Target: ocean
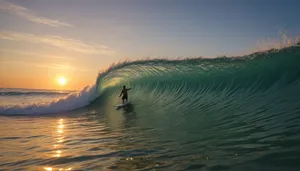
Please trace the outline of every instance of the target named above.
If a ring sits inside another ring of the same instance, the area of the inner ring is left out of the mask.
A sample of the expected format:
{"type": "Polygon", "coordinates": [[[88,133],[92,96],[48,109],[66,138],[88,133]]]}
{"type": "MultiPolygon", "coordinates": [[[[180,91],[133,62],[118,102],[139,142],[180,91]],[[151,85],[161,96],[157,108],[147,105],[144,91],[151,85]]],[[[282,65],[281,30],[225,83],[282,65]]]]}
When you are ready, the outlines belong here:
{"type": "Polygon", "coordinates": [[[104,72],[99,73],[94,85],[88,86],[79,91],[59,91],[15,89],[0,89],[0,170],[42,170],[51,171],[74,170],[164,170],[176,171],[191,170],[220,171],[227,170],[242,171],[300,171],[300,46],[292,46],[278,50],[271,50],[238,57],[220,57],[212,59],[198,58],[171,60],[161,59],[130,61],[113,65],[104,72]],[[133,89],[129,91],[129,105],[117,111],[115,106],[121,103],[119,96],[123,84],[133,89]]]}

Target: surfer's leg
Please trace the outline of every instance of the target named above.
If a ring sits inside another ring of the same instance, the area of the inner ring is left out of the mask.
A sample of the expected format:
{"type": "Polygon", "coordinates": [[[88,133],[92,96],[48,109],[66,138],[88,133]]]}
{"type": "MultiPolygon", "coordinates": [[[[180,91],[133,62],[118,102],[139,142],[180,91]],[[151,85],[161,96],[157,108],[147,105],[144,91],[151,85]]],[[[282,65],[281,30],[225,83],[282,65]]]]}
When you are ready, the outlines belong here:
{"type": "Polygon", "coordinates": [[[123,102],[123,105],[126,99],[126,103],[128,101],[128,97],[127,96],[123,96],[122,98],[123,102]]]}

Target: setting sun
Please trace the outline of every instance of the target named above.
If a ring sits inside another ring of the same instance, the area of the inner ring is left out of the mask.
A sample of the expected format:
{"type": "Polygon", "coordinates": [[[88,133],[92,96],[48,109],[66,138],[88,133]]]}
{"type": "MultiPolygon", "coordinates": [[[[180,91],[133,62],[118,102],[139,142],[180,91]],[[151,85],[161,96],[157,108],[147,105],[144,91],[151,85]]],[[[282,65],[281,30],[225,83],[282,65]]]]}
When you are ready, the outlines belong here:
{"type": "Polygon", "coordinates": [[[58,84],[61,85],[65,85],[67,83],[67,79],[64,77],[59,77],[58,80],[58,84]]]}

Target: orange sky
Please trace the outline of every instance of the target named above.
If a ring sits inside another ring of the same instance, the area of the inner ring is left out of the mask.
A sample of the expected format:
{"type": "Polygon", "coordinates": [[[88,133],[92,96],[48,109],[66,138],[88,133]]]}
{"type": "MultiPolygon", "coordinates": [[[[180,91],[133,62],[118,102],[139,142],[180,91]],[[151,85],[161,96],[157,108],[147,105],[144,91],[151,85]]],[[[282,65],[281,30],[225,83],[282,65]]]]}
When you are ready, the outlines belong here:
{"type": "MultiPolygon", "coordinates": [[[[13,62],[5,62],[1,61],[0,64],[0,87],[11,88],[18,88],[41,89],[78,90],[82,88],[87,85],[92,84],[96,81],[97,74],[98,70],[91,70],[85,71],[69,67],[46,65],[35,65],[31,63],[13,62]],[[67,80],[67,84],[62,86],[58,84],[57,80],[59,76],[64,76],[67,80]]],[[[47,64],[47,62],[44,63],[47,64]]]]}

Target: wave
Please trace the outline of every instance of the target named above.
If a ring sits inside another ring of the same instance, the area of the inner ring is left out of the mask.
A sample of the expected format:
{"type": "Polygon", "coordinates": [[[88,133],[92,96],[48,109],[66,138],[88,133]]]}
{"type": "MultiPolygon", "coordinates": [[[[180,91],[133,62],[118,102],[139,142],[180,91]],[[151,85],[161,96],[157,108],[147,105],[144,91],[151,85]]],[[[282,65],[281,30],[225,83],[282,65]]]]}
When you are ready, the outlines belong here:
{"type": "MultiPolygon", "coordinates": [[[[276,95],[290,95],[291,92],[294,96],[293,99],[299,98],[300,68],[300,46],[292,46],[278,50],[273,49],[268,51],[255,53],[241,57],[220,57],[211,59],[199,58],[173,60],[161,59],[129,61],[113,65],[105,71],[98,74],[95,85],[86,87],[81,91],[72,93],[63,98],[58,99],[50,103],[25,106],[0,106],[0,113],[5,114],[39,114],[63,112],[80,108],[88,105],[99,100],[106,101],[110,105],[116,101],[113,95],[118,94],[123,84],[134,88],[130,94],[130,100],[147,104],[155,105],[166,110],[172,110],[180,108],[183,110],[191,107],[195,110],[212,110],[212,106],[218,104],[223,104],[223,108],[228,108],[228,105],[243,95],[244,99],[244,105],[257,97],[266,98],[265,96],[273,97],[276,95]]],[[[144,109],[150,106],[144,105],[144,109]]]]}
{"type": "Polygon", "coordinates": [[[85,88],[80,91],[76,92],[70,93],[66,96],[61,98],[59,98],[48,103],[40,103],[28,105],[17,105],[11,106],[3,105],[5,106],[0,106],[0,113],[5,114],[44,114],[55,113],[73,110],[79,108],[83,107],[89,104],[92,97],[97,97],[97,92],[95,92],[95,86],[86,86],[85,88]]]}

